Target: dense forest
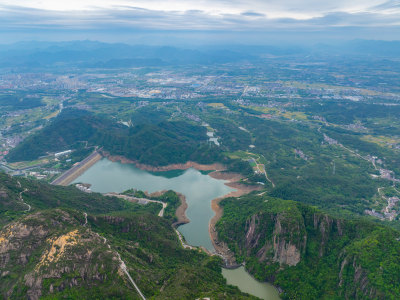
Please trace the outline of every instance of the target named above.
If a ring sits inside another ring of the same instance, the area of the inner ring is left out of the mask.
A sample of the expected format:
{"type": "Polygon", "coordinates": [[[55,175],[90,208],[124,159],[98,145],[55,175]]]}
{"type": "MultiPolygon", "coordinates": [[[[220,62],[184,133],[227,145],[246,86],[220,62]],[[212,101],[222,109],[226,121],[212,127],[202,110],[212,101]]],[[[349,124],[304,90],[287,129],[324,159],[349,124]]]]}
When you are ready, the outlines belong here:
{"type": "Polygon", "coordinates": [[[212,163],[224,159],[216,148],[207,142],[206,129],[201,126],[196,126],[186,122],[170,122],[166,121],[156,124],[142,124],[130,127],[119,124],[105,118],[82,112],[71,111],[62,114],[54,121],[39,132],[27,138],[7,155],[8,162],[27,160],[32,160],[49,153],[78,148],[80,142],[86,141],[89,146],[98,146],[113,155],[122,155],[129,159],[145,164],[157,166],[167,165],[173,163],[184,163],[188,161],[195,161],[201,163],[212,163]]]}
{"type": "MultiPolygon", "coordinates": [[[[383,160],[382,167],[391,169],[396,173],[400,172],[400,163],[398,153],[377,144],[363,140],[360,134],[337,127],[320,125],[316,126],[299,122],[285,122],[279,119],[265,119],[258,117],[254,109],[229,105],[237,111],[228,115],[223,111],[203,111],[198,108],[194,112],[202,116],[211,126],[221,143],[220,148],[207,142],[206,127],[182,120],[167,121],[168,112],[164,108],[159,111],[145,107],[133,113],[134,125],[129,127],[116,122],[112,119],[85,111],[68,109],[40,131],[26,139],[9,153],[6,158],[9,162],[35,159],[46,154],[69,149],[76,149],[73,155],[83,158],[92,147],[96,146],[113,155],[120,155],[139,163],[157,166],[193,161],[206,164],[217,162],[227,165],[230,171],[240,173],[248,178],[245,183],[263,182],[271,196],[298,201],[317,206],[335,215],[364,214],[365,209],[381,209],[384,204],[376,201],[377,187],[389,187],[391,182],[372,178],[371,174],[379,176],[379,171],[369,162],[356,156],[347,149],[365,157],[375,155],[383,160]],[[246,159],[231,159],[230,154],[236,151],[248,152],[252,144],[251,152],[260,157],[272,181],[276,185],[273,189],[263,174],[256,174],[246,159]],[[336,140],[346,148],[336,145],[331,145],[324,141],[324,134],[336,140]],[[304,159],[295,154],[298,150],[304,154],[304,159]]],[[[356,112],[349,108],[352,117],[356,112]]]]}
{"type": "MultiPolygon", "coordinates": [[[[253,299],[253,297],[243,294],[236,288],[227,285],[221,273],[221,259],[216,256],[211,257],[200,251],[183,249],[172,227],[173,218],[168,210],[166,218],[156,217],[162,205],[156,204],[140,205],[116,198],[103,196],[95,193],[84,193],[73,187],[59,187],[21,178],[13,178],[0,172],[0,234],[2,279],[0,281],[0,290],[3,298],[15,299],[27,296],[33,299],[50,299],[59,298],[78,299],[111,298],[138,299],[139,297],[122,271],[120,259],[126,264],[129,273],[146,297],[157,299],[177,298],[188,299],[208,297],[220,299],[253,299]],[[87,212],[87,223],[84,219],[87,212]],[[27,209],[28,202],[31,208],[27,209]]],[[[175,207],[179,199],[175,193],[171,191],[161,196],[163,201],[167,201],[175,207]]]]}
{"type": "Polygon", "coordinates": [[[14,111],[18,110],[29,109],[44,106],[45,104],[43,103],[41,98],[39,97],[31,98],[33,97],[28,97],[23,93],[17,93],[14,95],[0,95],[0,106],[1,110],[8,111],[14,111]]]}
{"type": "Polygon", "coordinates": [[[252,194],[237,199],[231,198],[223,200],[221,204],[224,210],[224,215],[217,224],[218,235],[234,252],[238,262],[243,262],[248,270],[259,280],[269,280],[284,290],[283,299],[359,299],[363,298],[386,299],[398,299],[400,295],[400,268],[398,262],[400,258],[400,232],[367,220],[358,219],[348,220],[332,217],[310,206],[296,202],[252,194]]]}
{"type": "MultiPolygon", "coordinates": [[[[217,118],[209,119],[210,124],[217,129],[221,136],[221,144],[225,151],[241,150],[245,153],[249,151],[260,157],[260,162],[264,164],[269,176],[275,184],[275,188],[271,188],[270,184],[264,176],[254,178],[254,181],[262,181],[269,187],[268,192],[272,196],[289,200],[294,200],[317,206],[326,210],[335,215],[363,214],[365,209],[371,206],[374,202],[373,198],[379,186],[389,186],[390,182],[372,178],[369,174],[379,174],[373,167],[371,163],[357,157],[345,149],[337,145],[330,145],[324,141],[323,132],[329,132],[324,128],[319,133],[318,128],[297,122],[290,123],[279,120],[267,120],[245,114],[239,114],[228,118],[217,118]],[[303,159],[296,154],[296,149],[304,154],[303,159]],[[240,125],[245,127],[248,132],[238,129],[240,125]],[[253,144],[254,148],[249,150],[249,144],[253,144]],[[237,127],[231,125],[234,121],[237,127]]],[[[375,148],[379,157],[386,157],[388,167],[392,167],[392,162],[397,160],[396,154],[374,144],[362,141],[358,138],[359,143],[348,144],[346,138],[349,134],[333,135],[351,149],[355,149],[359,145],[370,146],[372,156],[375,148]]],[[[246,175],[251,178],[253,172],[249,171],[246,175]]]]}

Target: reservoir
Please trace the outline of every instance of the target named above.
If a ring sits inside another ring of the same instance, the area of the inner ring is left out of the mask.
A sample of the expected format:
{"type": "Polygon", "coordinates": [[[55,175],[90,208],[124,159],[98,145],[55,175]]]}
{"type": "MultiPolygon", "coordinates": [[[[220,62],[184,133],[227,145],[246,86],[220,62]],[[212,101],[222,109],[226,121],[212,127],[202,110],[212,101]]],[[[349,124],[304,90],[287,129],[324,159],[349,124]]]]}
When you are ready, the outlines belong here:
{"type": "Polygon", "coordinates": [[[180,226],[178,229],[183,235],[188,244],[195,246],[202,246],[211,251],[215,251],[209,236],[208,226],[210,219],[215,215],[211,207],[211,200],[227,194],[234,190],[224,184],[226,181],[215,179],[194,169],[189,169],[185,171],[171,171],[159,173],[152,173],[138,169],[133,164],[124,164],[103,158],[75,180],[74,183],[80,182],[92,184],[91,190],[95,192],[105,193],[110,192],[120,193],[131,188],[150,192],[150,193],[163,190],[173,190],[185,195],[188,206],[186,214],[190,221],[190,223],[180,226]]]}
{"type": "Polygon", "coordinates": [[[227,279],[227,283],[238,287],[242,291],[266,300],[280,300],[279,294],[277,290],[273,285],[265,283],[260,282],[256,280],[247,272],[243,266],[236,269],[227,269],[223,268],[222,271],[223,276],[227,279]]]}
{"type": "MultiPolygon", "coordinates": [[[[82,182],[91,184],[91,190],[95,192],[105,193],[110,192],[120,193],[131,188],[150,192],[150,193],[162,190],[173,190],[185,195],[188,206],[186,214],[191,222],[181,226],[177,229],[181,232],[188,244],[195,246],[202,246],[213,252],[214,248],[211,242],[208,230],[209,223],[214,214],[211,208],[211,201],[216,198],[223,196],[235,190],[225,185],[225,180],[217,180],[195,169],[190,169],[183,171],[173,171],[154,173],[141,170],[130,164],[124,164],[103,158],[86,171],[72,183],[82,182]]],[[[269,299],[274,300],[279,298],[277,291],[272,285],[258,282],[247,273],[243,267],[233,270],[223,269],[223,276],[227,279],[228,283],[239,287],[242,291],[250,293],[263,299],[269,299]]]]}

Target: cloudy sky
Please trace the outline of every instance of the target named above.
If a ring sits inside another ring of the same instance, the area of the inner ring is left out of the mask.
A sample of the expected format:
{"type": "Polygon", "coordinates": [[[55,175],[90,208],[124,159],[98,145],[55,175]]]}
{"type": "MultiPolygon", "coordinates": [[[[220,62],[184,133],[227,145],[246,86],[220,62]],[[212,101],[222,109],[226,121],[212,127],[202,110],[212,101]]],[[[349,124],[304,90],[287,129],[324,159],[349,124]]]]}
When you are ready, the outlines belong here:
{"type": "Polygon", "coordinates": [[[314,38],[351,39],[358,38],[396,40],[400,39],[400,0],[249,0],[170,0],[166,1],[154,0],[0,0],[0,43],[12,42],[16,40],[37,39],[70,39],[74,38],[128,40],[138,40],[151,37],[162,41],[162,36],[166,40],[173,36],[182,38],[189,37],[233,40],[238,39],[253,43],[265,38],[300,39],[314,38]]]}

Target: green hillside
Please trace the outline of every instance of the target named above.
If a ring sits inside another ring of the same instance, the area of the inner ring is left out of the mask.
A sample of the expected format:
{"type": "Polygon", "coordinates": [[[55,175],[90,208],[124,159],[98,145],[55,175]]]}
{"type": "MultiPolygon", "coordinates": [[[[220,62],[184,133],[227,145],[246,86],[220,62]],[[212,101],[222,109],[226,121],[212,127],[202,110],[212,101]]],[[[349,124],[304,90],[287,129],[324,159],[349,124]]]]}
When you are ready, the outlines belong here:
{"type": "Polygon", "coordinates": [[[400,295],[400,268],[398,263],[400,259],[400,232],[368,221],[360,220],[349,220],[334,218],[312,207],[296,202],[255,195],[249,195],[236,199],[231,198],[223,201],[224,214],[216,226],[220,237],[234,252],[238,262],[246,263],[246,268],[259,280],[269,280],[284,290],[283,297],[287,299],[362,299],[366,298],[381,299],[398,299],[400,295]]]}
{"type": "MultiPolygon", "coordinates": [[[[89,194],[81,192],[74,187],[59,187],[20,178],[13,178],[0,172],[0,272],[1,276],[0,289],[2,297],[9,299],[23,299],[27,296],[31,299],[57,299],[61,298],[76,299],[139,299],[138,294],[132,286],[123,270],[121,259],[125,264],[130,275],[147,298],[160,299],[192,299],[206,297],[217,299],[253,299],[231,286],[227,286],[221,272],[221,259],[215,256],[211,257],[200,251],[183,249],[172,227],[173,217],[161,218],[157,216],[162,205],[156,204],[140,205],[123,200],[94,193],[89,194]]],[[[169,192],[162,196],[163,201],[174,203],[179,199],[174,192],[169,192]]]]}
{"type": "Polygon", "coordinates": [[[49,153],[78,148],[81,142],[87,142],[88,146],[99,146],[113,155],[122,155],[129,159],[150,165],[159,166],[175,163],[184,163],[190,160],[202,163],[212,163],[222,158],[220,153],[207,143],[206,128],[201,126],[196,126],[186,122],[180,121],[169,122],[165,121],[158,124],[143,124],[129,127],[113,122],[108,119],[80,112],[72,111],[63,114],[36,134],[30,136],[10,152],[6,157],[9,162],[34,160],[49,153]]]}

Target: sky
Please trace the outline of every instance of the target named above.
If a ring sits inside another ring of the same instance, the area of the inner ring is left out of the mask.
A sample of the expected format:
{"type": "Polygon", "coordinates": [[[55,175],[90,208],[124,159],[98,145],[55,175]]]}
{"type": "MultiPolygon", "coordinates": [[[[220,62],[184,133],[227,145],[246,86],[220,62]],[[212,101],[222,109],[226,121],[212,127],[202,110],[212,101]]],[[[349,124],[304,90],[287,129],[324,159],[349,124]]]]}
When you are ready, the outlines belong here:
{"type": "Polygon", "coordinates": [[[262,44],[271,41],[289,41],[369,39],[400,40],[400,0],[245,0],[172,0],[168,1],[152,0],[0,0],[0,44],[9,43],[21,40],[58,40],[87,39],[109,41],[156,43],[173,43],[177,41],[208,42],[255,44],[262,44]]]}

